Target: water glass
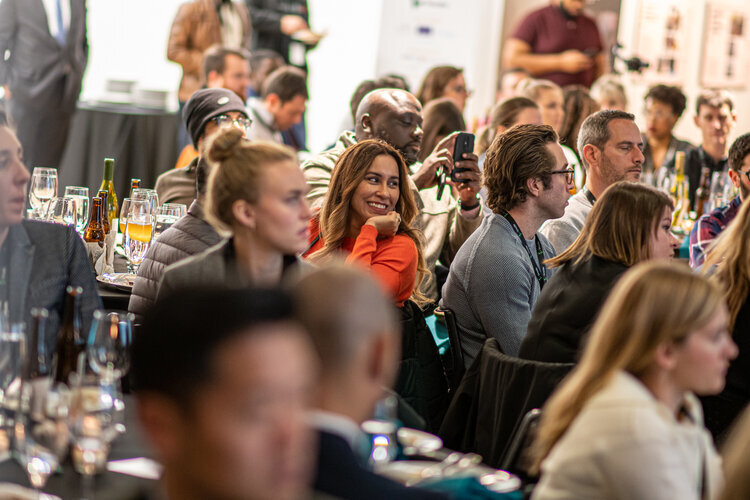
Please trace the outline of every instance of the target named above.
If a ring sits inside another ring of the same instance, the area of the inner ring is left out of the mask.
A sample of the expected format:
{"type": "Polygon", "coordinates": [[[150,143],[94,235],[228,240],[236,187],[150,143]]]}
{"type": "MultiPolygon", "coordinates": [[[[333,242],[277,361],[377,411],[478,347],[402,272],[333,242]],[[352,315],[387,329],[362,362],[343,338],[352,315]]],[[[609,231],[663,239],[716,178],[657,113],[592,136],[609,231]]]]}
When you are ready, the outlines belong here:
{"type": "Polygon", "coordinates": [[[164,203],[159,207],[157,209],[156,216],[155,237],[156,239],[159,235],[187,213],[187,207],[183,204],[164,203]]]}
{"type": "Polygon", "coordinates": [[[75,217],[76,229],[79,234],[82,234],[87,224],[89,217],[90,205],[89,190],[87,187],[75,186],[67,186],[65,189],[65,197],[72,198],[75,202],[75,217]]]}
{"type": "Polygon", "coordinates": [[[15,439],[18,459],[25,470],[33,487],[38,490],[44,486],[47,480],[57,467],[61,458],[67,451],[70,438],[67,420],[69,411],[70,393],[66,385],[53,382],[50,377],[23,381],[20,409],[16,416],[15,431],[15,439]]]}
{"type": "Polygon", "coordinates": [[[46,204],[52,198],[57,196],[58,186],[57,170],[53,168],[47,168],[37,167],[33,169],[30,183],[29,196],[29,201],[32,208],[38,210],[46,211],[46,204]]]}
{"type": "Polygon", "coordinates": [[[6,317],[0,325],[0,431],[6,439],[0,439],[0,454],[7,450],[7,444],[12,433],[15,415],[19,405],[21,394],[23,363],[26,358],[25,347],[25,323],[9,324],[6,317]],[[3,447],[2,443],[6,443],[3,447]]]}
{"type": "Polygon", "coordinates": [[[123,244],[126,254],[129,272],[135,274],[141,262],[153,239],[154,216],[150,211],[150,200],[131,200],[130,207],[127,216],[123,244]]]}
{"type": "Polygon", "coordinates": [[[140,188],[136,188],[132,190],[130,198],[136,200],[149,200],[150,212],[152,215],[156,215],[156,213],[159,203],[158,193],[153,189],[140,188]]]}
{"type": "Polygon", "coordinates": [[[76,203],[74,199],[69,197],[54,197],[49,202],[47,212],[45,219],[46,221],[69,226],[76,226],[76,203]]]}
{"type": "Polygon", "coordinates": [[[85,476],[89,476],[104,469],[109,448],[109,444],[118,434],[118,423],[116,397],[112,389],[113,385],[107,383],[97,375],[93,374],[80,375],[76,374],[72,379],[71,394],[71,404],[69,416],[69,426],[72,439],[72,446],[71,454],[75,470],[85,476]]]}
{"type": "Polygon", "coordinates": [[[93,320],[87,343],[87,357],[92,368],[95,373],[106,379],[119,379],[129,370],[129,351],[132,340],[134,314],[123,311],[114,311],[98,310],[94,312],[93,320]]]}

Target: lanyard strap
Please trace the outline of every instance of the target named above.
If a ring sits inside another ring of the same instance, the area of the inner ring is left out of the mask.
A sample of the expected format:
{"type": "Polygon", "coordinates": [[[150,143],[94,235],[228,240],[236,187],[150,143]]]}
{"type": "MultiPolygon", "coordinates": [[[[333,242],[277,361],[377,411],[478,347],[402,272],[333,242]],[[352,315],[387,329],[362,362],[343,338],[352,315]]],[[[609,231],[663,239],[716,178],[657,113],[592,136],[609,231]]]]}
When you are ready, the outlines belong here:
{"type": "Polygon", "coordinates": [[[533,266],[535,275],[539,283],[540,289],[542,289],[547,280],[546,266],[543,262],[543,249],[537,234],[535,234],[535,242],[538,260],[534,259],[527,243],[520,228],[508,211],[503,211],[503,215],[510,224],[518,236],[533,266]]]}
{"type": "Polygon", "coordinates": [[[592,192],[586,187],[585,187],[583,191],[584,195],[591,204],[594,205],[596,201],[596,199],[592,192]]]}

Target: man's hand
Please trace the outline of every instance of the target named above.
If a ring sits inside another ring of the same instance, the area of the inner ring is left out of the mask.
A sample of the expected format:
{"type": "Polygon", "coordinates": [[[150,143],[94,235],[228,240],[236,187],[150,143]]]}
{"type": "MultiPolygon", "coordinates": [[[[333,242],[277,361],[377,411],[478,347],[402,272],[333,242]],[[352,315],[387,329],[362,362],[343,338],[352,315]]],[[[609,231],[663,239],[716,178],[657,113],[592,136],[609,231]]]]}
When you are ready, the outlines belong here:
{"type": "Polygon", "coordinates": [[[593,66],[594,62],[592,58],[577,50],[572,49],[563,52],[559,54],[559,59],[561,71],[568,73],[576,73],[588,69],[593,66]]]}
{"type": "Polygon", "coordinates": [[[296,15],[284,15],[281,19],[280,25],[280,29],[282,33],[290,36],[297,32],[302,30],[309,29],[307,22],[300,16],[296,15]]]}
{"type": "Polygon", "coordinates": [[[462,172],[456,172],[455,177],[459,180],[464,180],[467,182],[455,182],[451,180],[445,181],[453,186],[457,189],[462,205],[471,206],[477,203],[477,195],[481,187],[480,179],[481,175],[478,164],[478,157],[473,153],[464,153],[464,158],[460,161],[455,161],[454,168],[469,169],[462,172]]]}
{"type": "Polygon", "coordinates": [[[366,222],[365,225],[371,225],[377,229],[379,237],[389,237],[394,236],[397,232],[401,221],[401,217],[399,213],[394,211],[391,211],[386,215],[370,217],[366,222]]]}
{"type": "Polygon", "coordinates": [[[437,170],[442,165],[446,166],[449,173],[453,167],[453,160],[451,151],[453,151],[455,144],[455,139],[459,132],[453,132],[438,143],[433,151],[424,161],[421,168],[411,177],[419,190],[425,189],[431,187],[436,184],[437,178],[437,170]]]}

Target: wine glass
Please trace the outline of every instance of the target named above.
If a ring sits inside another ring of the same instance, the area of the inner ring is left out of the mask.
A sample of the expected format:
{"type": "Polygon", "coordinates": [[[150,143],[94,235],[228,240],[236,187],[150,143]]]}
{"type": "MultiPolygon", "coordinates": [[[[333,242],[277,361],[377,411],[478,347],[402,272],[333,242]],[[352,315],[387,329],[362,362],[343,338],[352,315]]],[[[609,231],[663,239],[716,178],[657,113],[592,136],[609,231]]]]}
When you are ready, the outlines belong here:
{"type": "Polygon", "coordinates": [[[87,356],[93,371],[106,379],[118,379],[128,372],[129,366],[129,350],[132,340],[132,334],[134,314],[122,311],[96,310],[94,314],[93,320],[87,344],[87,356]]]}
{"type": "Polygon", "coordinates": [[[141,262],[153,239],[154,216],[150,211],[150,200],[131,200],[131,202],[125,225],[125,233],[123,243],[127,257],[129,272],[135,274],[141,262]]]}
{"type": "Polygon", "coordinates": [[[62,225],[75,226],[76,222],[76,204],[75,200],[69,197],[55,197],[49,200],[47,212],[45,220],[62,225]]]}
{"type": "Polygon", "coordinates": [[[156,211],[159,203],[158,193],[153,189],[140,188],[136,188],[132,190],[131,199],[144,200],[148,200],[150,205],[150,212],[152,215],[156,215],[156,211]]]}
{"type": "Polygon", "coordinates": [[[87,187],[75,186],[66,186],[65,191],[65,196],[75,200],[76,224],[76,229],[79,234],[82,234],[87,224],[89,216],[90,206],[89,190],[87,187]]]}
{"type": "Polygon", "coordinates": [[[22,384],[22,395],[20,409],[16,416],[15,429],[15,439],[18,459],[28,475],[32,486],[39,492],[58,465],[61,458],[67,450],[70,438],[67,421],[70,399],[70,392],[65,384],[54,382],[50,377],[32,380],[24,380],[22,384]]]}
{"type": "Polygon", "coordinates": [[[57,170],[53,168],[47,168],[37,167],[33,169],[30,183],[29,196],[29,201],[32,208],[36,210],[45,211],[47,202],[52,198],[57,196],[58,186],[57,170]]]}
{"type": "Polygon", "coordinates": [[[156,238],[164,231],[170,227],[175,222],[185,215],[187,211],[187,206],[183,204],[165,203],[160,206],[157,209],[155,217],[156,219],[155,234],[154,238],[156,238]]]}
{"type": "Polygon", "coordinates": [[[9,446],[12,440],[15,415],[18,410],[21,395],[22,373],[22,367],[25,356],[25,348],[24,323],[9,324],[6,317],[0,321],[0,457],[4,457],[10,451],[9,446]]]}
{"type": "Polygon", "coordinates": [[[131,201],[132,203],[132,198],[125,198],[124,197],[120,212],[119,223],[118,231],[119,229],[120,234],[124,235],[125,233],[126,223],[127,219],[127,215],[130,209],[131,201]]]}
{"type": "Polygon", "coordinates": [[[117,418],[116,399],[113,389],[114,385],[106,383],[100,376],[91,373],[85,374],[76,373],[71,376],[71,402],[68,423],[70,430],[72,448],[71,456],[75,470],[83,475],[84,498],[89,498],[88,492],[93,490],[93,475],[105,467],[110,443],[118,434],[117,427],[117,418]]]}

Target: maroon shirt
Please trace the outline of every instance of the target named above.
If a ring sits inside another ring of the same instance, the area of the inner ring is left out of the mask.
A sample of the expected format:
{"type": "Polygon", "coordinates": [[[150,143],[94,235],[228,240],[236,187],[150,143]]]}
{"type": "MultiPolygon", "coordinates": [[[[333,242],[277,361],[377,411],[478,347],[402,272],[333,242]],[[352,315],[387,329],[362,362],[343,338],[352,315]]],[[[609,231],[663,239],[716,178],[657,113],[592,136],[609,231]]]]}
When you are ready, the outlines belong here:
{"type": "MultiPolygon", "coordinates": [[[[571,19],[565,16],[558,5],[551,5],[532,12],[523,20],[511,36],[530,45],[532,54],[554,54],[563,52],[570,49],[576,49],[592,57],[601,52],[603,48],[597,26],[592,19],[584,15],[579,15],[571,19]]],[[[572,84],[580,84],[590,87],[596,77],[596,65],[589,69],[574,74],[558,71],[537,75],[537,77],[551,80],[561,86],[572,84]]]]}

